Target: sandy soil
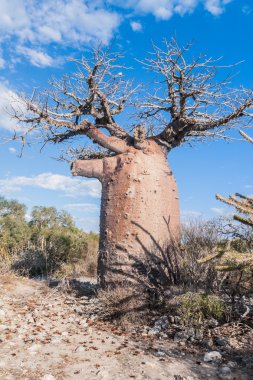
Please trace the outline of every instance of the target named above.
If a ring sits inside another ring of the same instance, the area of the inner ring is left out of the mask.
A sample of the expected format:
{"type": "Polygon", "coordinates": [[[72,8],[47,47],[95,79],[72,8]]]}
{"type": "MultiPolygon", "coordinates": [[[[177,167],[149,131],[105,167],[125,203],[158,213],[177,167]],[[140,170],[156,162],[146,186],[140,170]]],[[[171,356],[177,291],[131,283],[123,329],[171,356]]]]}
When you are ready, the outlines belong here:
{"type": "MultiPolygon", "coordinates": [[[[23,278],[19,278],[12,275],[0,276],[0,379],[9,380],[17,379],[42,380],[59,380],[64,379],[85,380],[102,379],[115,380],[140,379],[165,380],[219,379],[217,366],[203,362],[204,351],[191,354],[172,341],[162,341],[148,337],[136,337],[118,330],[115,326],[111,326],[96,319],[94,306],[88,297],[77,297],[54,288],[49,288],[46,284],[23,278]]],[[[230,379],[251,379],[238,370],[234,370],[233,375],[230,379]]]]}

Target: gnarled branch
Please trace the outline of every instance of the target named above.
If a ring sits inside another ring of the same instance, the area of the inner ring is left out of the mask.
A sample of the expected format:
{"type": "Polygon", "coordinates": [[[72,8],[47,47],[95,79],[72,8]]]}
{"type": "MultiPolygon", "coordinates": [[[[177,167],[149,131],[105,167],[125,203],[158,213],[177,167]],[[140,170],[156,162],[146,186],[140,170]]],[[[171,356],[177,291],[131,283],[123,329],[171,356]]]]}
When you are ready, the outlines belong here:
{"type": "Polygon", "coordinates": [[[71,171],[73,176],[82,176],[90,178],[96,178],[100,180],[101,182],[103,175],[103,160],[101,159],[95,159],[91,160],[77,160],[72,162],[71,167],[71,171]]]}
{"type": "Polygon", "coordinates": [[[187,55],[190,48],[190,44],[181,49],[173,38],[170,42],[164,41],[164,50],[154,45],[154,52],[143,63],[146,68],[157,75],[156,85],[154,93],[150,93],[147,100],[138,104],[142,121],[152,119],[154,124],[160,126],[160,132],[155,136],[168,145],[169,149],[194,138],[227,137],[226,132],[233,128],[247,126],[252,120],[253,114],[250,110],[253,104],[253,91],[242,88],[236,89],[231,88],[232,75],[227,76],[223,81],[216,81],[217,71],[224,68],[232,68],[237,65],[223,66],[219,65],[219,60],[214,60],[202,55],[187,62],[187,55]]]}

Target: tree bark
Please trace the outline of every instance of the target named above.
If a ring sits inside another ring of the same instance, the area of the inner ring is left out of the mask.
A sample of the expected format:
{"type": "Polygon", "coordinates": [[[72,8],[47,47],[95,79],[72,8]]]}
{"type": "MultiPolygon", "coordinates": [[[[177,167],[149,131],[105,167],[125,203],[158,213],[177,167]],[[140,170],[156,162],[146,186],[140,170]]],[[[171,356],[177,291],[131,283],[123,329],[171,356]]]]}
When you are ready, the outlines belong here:
{"type": "Polygon", "coordinates": [[[72,174],[98,178],[102,184],[102,193],[100,219],[100,237],[98,267],[98,280],[102,287],[125,281],[135,281],[136,271],[136,263],[145,260],[146,255],[157,249],[163,249],[166,244],[173,239],[179,240],[179,230],[180,226],[178,192],[175,180],[164,153],[159,145],[153,140],[145,140],[141,150],[129,146],[127,152],[103,159],[86,161],[78,160],[72,164],[72,174]]]}

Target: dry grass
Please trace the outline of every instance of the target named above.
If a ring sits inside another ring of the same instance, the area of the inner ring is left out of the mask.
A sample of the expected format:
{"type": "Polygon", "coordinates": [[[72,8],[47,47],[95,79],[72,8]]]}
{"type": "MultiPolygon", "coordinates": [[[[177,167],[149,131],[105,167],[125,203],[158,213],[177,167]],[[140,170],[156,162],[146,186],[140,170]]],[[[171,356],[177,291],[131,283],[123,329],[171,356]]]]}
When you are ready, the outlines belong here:
{"type": "Polygon", "coordinates": [[[143,323],[147,319],[148,301],[148,294],[144,292],[139,288],[128,286],[122,284],[114,288],[108,288],[105,290],[98,290],[98,297],[103,306],[103,317],[106,319],[113,320],[120,324],[120,326],[126,329],[131,325],[137,325],[143,323]]]}

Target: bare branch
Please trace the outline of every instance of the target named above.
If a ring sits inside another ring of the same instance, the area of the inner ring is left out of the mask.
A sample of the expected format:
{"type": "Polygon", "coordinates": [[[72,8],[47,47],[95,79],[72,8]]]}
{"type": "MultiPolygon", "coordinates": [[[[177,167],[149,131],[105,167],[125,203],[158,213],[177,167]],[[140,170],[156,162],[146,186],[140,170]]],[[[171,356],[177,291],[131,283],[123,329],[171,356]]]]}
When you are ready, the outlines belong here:
{"type": "Polygon", "coordinates": [[[60,80],[53,79],[50,83],[50,87],[41,93],[34,91],[30,99],[20,95],[15,101],[16,105],[12,109],[11,117],[17,120],[21,130],[16,132],[13,139],[19,139],[23,142],[33,141],[39,138],[45,143],[50,142],[61,142],[79,135],[85,135],[98,144],[117,153],[122,153],[127,149],[127,145],[131,140],[128,134],[116,121],[114,117],[122,112],[136,89],[132,89],[132,83],[124,79],[123,70],[127,68],[117,63],[121,56],[120,54],[112,53],[108,50],[104,52],[99,48],[93,50],[92,55],[89,59],[71,60],[77,64],[77,71],[70,76],[66,75],[60,80]],[[109,132],[109,136],[98,129],[104,128],[109,132]]]}
{"type": "Polygon", "coordinates": [[[77,124],[69,120],[61,119],[55,117],[49,116],[47,110],[23,98],[22,100],[26,107],[27,111],[31,111],[35,116],[31,117],[18,113],[15,114],[15,118],[22,123],[31,124],[31,128],[26,130],[18,136],[15,136],[15,140],[19,138],[22,140],[34,130],[40,128],[43,135],[43,139],[47,142],[51,141],[57,143],[74,137],[78,135],[84,135],[90,138],[90,139],[104,148],[109,149],[117,153],[122,153],[126,151],[128,147],[126,141],[114,136],[109,136],[102,132],[94,125],[86,120],[84,120],[77,124]]]}
{"type": "Polygon", "coordinates": [[[87,145],[89,146],[83,146],[75,148],[71,146],[68,147],[58,159],[60,161],[65,161],[70,163],[71,162],[75,160],[84,160],[101,159],[111,157],[115,155],[115,154],[108,150],[99,147],[96,149],[92,146],[87,145]]]}
{"type": "Polygon", "coordinates": [[[245,133],[246,132],[240,131],[239,131],[242,136],[248,141],[253,144],[253,138],[252,138],[245,133]]]}
{"type": "Polygon", "coordinates": [[[242,88],[235,89],[230,86],[234,75],[229,75],[223,80],[215,80],[219,70],[233,68],[238,65],[219,65],[220,57],[217,61],[200,54],[197,58],[188,59],[190,44],[181,49],[173,38],[170,42],[164,40],[164,50],[154,45],[151,57],[142,62],[148,70],[154,72],[157,76],[154,93],[149,94],[147,100],[138,104],[140,111],[139,116],[141,120],[153,119],[154,125],[163,126],[163,130],[155,137],[166,142],[171,148],[197,137],[213,137],[226,138],[226,132],[231,129],[239,127],[243,128],[251,123],[253,114],[250,110],[253,104],[253,91],[242,88]],[[213,129],[214,133],[209,134],[213,129]]]}
{"type": "Polygon", "coordinates": [[[131,130],[131,125],[125,130],[116,120],[117,116],[126,110],[127,105],[136,107],[139,115],[135,116],[132,131],[139,125],[144,126],[146,131],[145,138],[153,138],[168,151],[182,143],[197,140],[229,138],[228,130],[248,127],[252,123],[253,111],[253,90],[248,90],[242,87],[236,89],[232,87],[233,74],[228,75],[222,80],[217,75],[220,69],[231,69],[238,65],[220,65],[220,59],[214,59],[201,55],[196,58],[189,57],[190,44],[181,49],[174,38],[169,42],[165,40],[163,49],[154,45],[152,54],[143,62],[144,66],[155,74],[156,79],[148,93],[147,89],[141,98],[133,102],[132,97],[139,90],[138,86],[133,88],[132,83],[124,77],[126,66],[119,64],[120,54],[103,51],[99,48],[94,50],[89,58],[83,58],[81,60],[71,59],[77,66],[76,72],[71,75],[65,75],[61,80],[55,79],[50,82],[50,88],[39,94],[34,91],[30,100],[23,96],[15,100],[15,106],[11,116],[24,128],[20,131],[15,133],[13,139],[20,139],[23,145],[35,141],[42,140],[44,144],[48,142],[61,142],[81,136],[86,136],[102,147],[116,153],[126,152],[130,146],[137,148],[134,136],[131,137],[127,130],[131,130]]]}

